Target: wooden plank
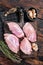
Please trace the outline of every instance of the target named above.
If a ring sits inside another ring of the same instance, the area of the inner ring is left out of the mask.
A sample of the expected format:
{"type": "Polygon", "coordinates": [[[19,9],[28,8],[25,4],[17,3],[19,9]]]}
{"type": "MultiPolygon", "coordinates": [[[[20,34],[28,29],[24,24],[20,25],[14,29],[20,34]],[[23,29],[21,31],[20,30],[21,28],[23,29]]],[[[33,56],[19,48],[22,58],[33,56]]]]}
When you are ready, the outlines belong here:
{"type": "MultiPolygon", "coordinates": [[[[43,18],[43,0],[38,1],[40,0],[0,0],[0,4],[5,7],[10,8],[19,6],[23,6],[25,8],[35,7],[38,13],[38,17],[43,18]]],[[[43,55],[43,20],[36,19],[35,22],[35,23],[33,21],[32,25],[33,23],[35,24],[35,27],[37,30],[38,37],[37,42],[37,43],[39,47],[38,56],[42,57],[43,55]]],[[[2,53],[2,56],[0,52],[0,64],[5,65],[14,65],[16,63],[14,63],[3,55],[2,53]]],[[[33,61],[33,63],[31,63],[31,59],[30,61],[30,64],[32,64],[36,61],[33,61]]],[[[27,61],[28,63],[29,61],[29,60],[27,61]]],[[[35,65],[35,64],[34,63],[34,65],[35,65]]],[[[34,26],[34,25],[33,25],[33,26],[34,26]]]]}

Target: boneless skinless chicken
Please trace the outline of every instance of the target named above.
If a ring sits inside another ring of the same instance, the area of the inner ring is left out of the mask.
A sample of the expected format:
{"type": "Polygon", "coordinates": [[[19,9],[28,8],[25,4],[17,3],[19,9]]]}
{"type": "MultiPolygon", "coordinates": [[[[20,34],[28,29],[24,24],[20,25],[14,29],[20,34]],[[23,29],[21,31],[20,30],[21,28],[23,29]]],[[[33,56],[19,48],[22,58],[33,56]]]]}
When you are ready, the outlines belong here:
{"type": "Polygon", "coordinates": [[[4,38],[9,48],[9,49],[15,53],[17,53],[19,50],[19,40],[16,36],[12,34],[6,34],[8,33],[4,34],[4,38]]]}
{"type": "Polygon", "coordinates": [[[37,41],[36,40],[36,32],[32,25],[29,23],[28,22],[24,24],[26,25],[23,26],[23,31],[18,24],[14,22],[10,22],[6,24],[8,25],[10,32],[11,30],[12,34],[8,33],[6,33],[4,34],[4,38],[10,50],[14,52],[15,53],[16,53],[20,50],[19,49],[24,53],[29,55],[30,53],[31,55],[32,50],[31,42],[33,42],[37,41]],[[22,38],[23,36],[24,38],[21,42],[20,39],[18,38],[22,38]],[[26,37],[24,36],[26,35],[26,37]],[[20,41],[20,43],[18,42],[20,41]],[[28,41],[32,41],[30,42],[28,41]],[[24,34],[25,32],[25,35],[24,34]]]}
{"type": "Polygon", "coordinates": [[[31,24],[27,22],[24,26],[23,29],[24,32],[28,39],[29,40],[32,42],[35,42],[36,40],[36,32],[32,25],[31,24]]]}
{"type": "Polygon", "coordinates": [[[11,22],[7,23],[10,30],[10,32],[11,30],[13,34],[14,34],[19,38],[20,38],[24,36],[24,34],[22,30],[18,24],[14,22],[11,22]]]}
{"type": "Polygon", "coordinates": [[[26,37],[21,41],[20,48],[23,53],[24,51],[24,53],[29,55],[29,53],[30,55],[32,51],[31,44],[27,39],[26,37]]]}

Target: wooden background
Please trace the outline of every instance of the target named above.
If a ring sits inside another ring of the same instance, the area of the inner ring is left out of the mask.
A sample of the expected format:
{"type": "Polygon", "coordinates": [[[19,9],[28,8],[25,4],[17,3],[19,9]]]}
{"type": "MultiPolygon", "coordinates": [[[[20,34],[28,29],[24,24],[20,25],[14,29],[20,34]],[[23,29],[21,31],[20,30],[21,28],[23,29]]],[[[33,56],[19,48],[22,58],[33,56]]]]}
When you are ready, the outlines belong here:
{"type": "MultiPolygon", "coordinates": [[[[43,19],[43,0],[0,0],[0,5],[5,6],[3,7],[10,8],[20,6],[25,7],[23,8],[28,8],[32,7],[36,8],[38,14],[37,18],[38,17],[42,19],[43,19]]],[[[36,22],[35,25],[37,29],[38,37],[38,41],[37,42],[39,46],[39,50],[40,50],[38,54],[38,56],[39,56],[43,57],[43,20],[37,19],[34,21],[36,22]]],[[[12,62],[12,61],[8,59],[3,55],[2,54],[1,52],[0,55],[0,64],[5,65],[16,65],[16,64],[12,62]]],[[[26,62],[30,63],[32,65],[43,65],[43,62],[41,62],[37,60],[30,60],[32,59],[28,60],[27,58],[26,62]]],[[[25,64],[24,63],[24,65],[25,65],[25,64]]],[[[27,64],[26,63],[26,65],[27,65],[27,64]]]]}

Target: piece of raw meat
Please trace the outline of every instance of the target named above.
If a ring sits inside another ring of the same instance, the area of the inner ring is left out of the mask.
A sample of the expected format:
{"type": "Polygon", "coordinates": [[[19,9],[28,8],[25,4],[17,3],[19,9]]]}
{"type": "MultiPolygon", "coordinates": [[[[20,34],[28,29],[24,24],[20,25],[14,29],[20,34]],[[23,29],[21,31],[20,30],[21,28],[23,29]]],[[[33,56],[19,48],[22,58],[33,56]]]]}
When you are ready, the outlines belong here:
{"type": "Polygon", "coordinates": [[[23,53],[30,55],[32,51],[31,44],[27,39],[26,37],[21,41],[20,46],[20,48],[23,53]]]}
{"type": "Polygon", "coordinates": [[[5,35],[4,33],[4,37],[5,41],[7,44],[10,50],[14,52],[15,53],[17,53],[19,50],[19,40],[15,35],[6,33],[5,35]]]}
{"type": "Polygon", "coordinates": [[[36,40],[36,31],[31,24],[27,22],[24,26],[23,29],[24,32],[28,39],[29,40],[32,42],[35,42],[36,40]]]}
{"type": "Polygon", "coordinates": [[[19,38],[24,37],[24,34],[22,30],[18,24],[14,22],[10,22],[8,23],[7,23],[10,30],[10,32],[11,30],[13,34],[14,34],[19,38]]]}

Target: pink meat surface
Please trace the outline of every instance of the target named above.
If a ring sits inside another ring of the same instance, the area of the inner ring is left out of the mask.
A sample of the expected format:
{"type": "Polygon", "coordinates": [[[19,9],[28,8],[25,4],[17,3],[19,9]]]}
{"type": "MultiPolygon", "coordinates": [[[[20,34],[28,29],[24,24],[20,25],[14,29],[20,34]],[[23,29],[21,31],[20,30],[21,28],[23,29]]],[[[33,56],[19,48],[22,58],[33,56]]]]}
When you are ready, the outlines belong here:
{"type": "Polygon", "coordinates": [[[32,51],[31,44],[27,39],[26,37],[21,41],[20,48],[23,53],[30,55],[28,54],[31,54],[32,51]]]}
{"type": "Polygon", "coordinates": [[[4,38],[9,48],[12,52],[17,53],[19,50],[19,40],[15,35],[6,33],[5,35],[4,33],[4,38]]]}
{"type": "Polygon", "coordinates": [[[13,35],[14,34],[19,38],[24,37],[24,34],[22,30],[18,24],[14,22],[10,22],[8,23],[7,23],[9,27],[10,31],[12,31],[13,35]]]}
{"type": "Polygon", "coordinates": [[[31,42],[35,42],[36,40],[36,31],[33,26],[29,23],[28,22],[24,25],[23,30],[26,35],[29,41],[30,40],[31,42]]]}

